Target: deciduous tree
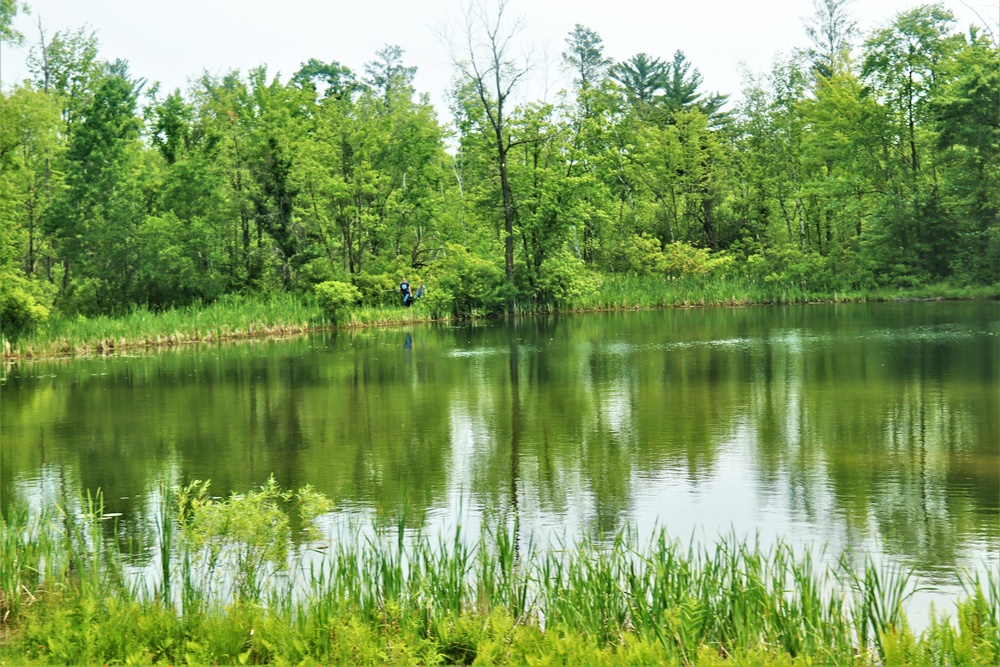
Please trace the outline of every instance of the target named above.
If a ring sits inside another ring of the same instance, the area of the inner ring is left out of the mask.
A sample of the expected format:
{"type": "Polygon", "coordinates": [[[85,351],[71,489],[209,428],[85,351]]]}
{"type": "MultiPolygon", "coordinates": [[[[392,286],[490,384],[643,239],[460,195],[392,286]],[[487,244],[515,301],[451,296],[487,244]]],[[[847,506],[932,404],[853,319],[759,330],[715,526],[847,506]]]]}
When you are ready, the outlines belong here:
{"type": "Polygon", "coordinates": [[[513,313],[515,289],[514,228],[515,213],[507,160],[508,151],[519,142],[511,137],[509,130],[510,96],[531,68],[528,62],[515,60],[513,53],[513,42],[523,27],[521,20],[507,21],[507,0],[498,0],[494,11],[484,3],[467,6],[463,38],[464,47],[461,53],[454,52],[452,58],[465,80],[469,82],[482,111],[482,120],[493,138],[503,206],[505,257],[505,268],[509,290],[508,311],[513,313]]]}

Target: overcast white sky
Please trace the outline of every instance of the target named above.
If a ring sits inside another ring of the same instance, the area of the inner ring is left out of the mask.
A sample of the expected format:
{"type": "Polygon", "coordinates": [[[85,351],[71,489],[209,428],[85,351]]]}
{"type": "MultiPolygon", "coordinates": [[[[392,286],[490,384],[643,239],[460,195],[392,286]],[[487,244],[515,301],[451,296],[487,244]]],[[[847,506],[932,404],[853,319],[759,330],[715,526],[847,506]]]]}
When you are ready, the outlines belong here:
{"type": "MultiPolygon", "coordinates": [[[[161,90],[186,89],[189,79],[207,71],[215,74],[267,64],[270,73],[280,72],[284,81],[308,58],[339,61],[359,74],[381,46],[396,43],[404,49],[405,64],[417,66],[416,89],[428,93],[440,112],[453,71],[446,48],[434,33],[446,23],[458,28],[463,16],[463,0],[157,0],[27,0],[31,15],[19,15],[14,25],[26,36],[24,48],[3,47],[0,57],[0,80],[5,90],[27,75],[25,60],[30,46],[38,41],[37,22],[40,18],[47,33],[86,26],[97,32],[103,59],[128,59],[133,74],[161,84],[161,90]]],[[[567,84],[558,62],[568,34],[578,22],[602,35],[607,56],[619,61],[643,51],[666,60],[679,48],[703,74],[705,90],[739,95],[743,64],[753,72],[767,71],[776,53],[807,45],[801,18],[814,14],[812,0],[515,0],[509,0],[508,13],[526,22],[518,43],[542,62],[533,74],[534,98],[546,88],[554,92],[567,84]]],[[[942,0],[957,15],[959,28],[988,23],[996,35],[1000,14],[1000,0],[942,0]]],[[[857,0],[850,6],[863,32],[890,20],[898,12],[923,3],[910,0],[857,0]]]]}

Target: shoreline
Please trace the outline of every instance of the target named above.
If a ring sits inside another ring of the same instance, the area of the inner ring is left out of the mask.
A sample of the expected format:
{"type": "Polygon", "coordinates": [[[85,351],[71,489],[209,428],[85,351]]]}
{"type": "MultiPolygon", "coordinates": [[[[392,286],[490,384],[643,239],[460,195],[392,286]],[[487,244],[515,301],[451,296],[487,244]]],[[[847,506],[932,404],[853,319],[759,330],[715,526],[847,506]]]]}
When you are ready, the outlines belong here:
{"type": "MultiPolygon", "coordinates": [[[[317,308],[306,321],[292,322],[252,320],[243,327],[220,324],[206,326],[198,320],[212,309],[211,305],[195,311],[182,312],[179,316],[182,320],[168,332],[165,327],[151,326],[132,335],[85,335],[74,340],[68,335],[38,340],[27,336],[23,343],[2,338],[2,359],[5,364],[39,360],[92,358],[139,350],[162,350],[191,345],[288,338],[318,332],[448,322],[464,322],[507,318],[512,316],[455,316],[435,317],[426,312],[417,317],[393,317],[399,309],[381,308],[361,308],[350,313],[351,322],[340,324],[314,321],[322,317],[317,308]]],[[[820,296],[809,295],[801,299],[756,299],[734,297],[722,300],[705,298],[685,299],[681,303],[637,304],[598,304],[570,309],[542,308],[517,312],[513,317],[529,317],[555,313],[574,314],[676,309],[792,305],[806,306],[810,305],[1000,300],[1000,289],[996,286],[978,286],[973,288],[946,288],[936,290],[933,296],[925,296],[927,288],[915,288],[890,297],[884,293],[849,293],[820,296]]],[[[127,317],[99,319],[111,325],[124,325],[127,317]]],[[[178,310],[149,315],[154,319],[164,319],[178,310]]],[[[256,304],[266,309],[266,304],[256,304]]]]}

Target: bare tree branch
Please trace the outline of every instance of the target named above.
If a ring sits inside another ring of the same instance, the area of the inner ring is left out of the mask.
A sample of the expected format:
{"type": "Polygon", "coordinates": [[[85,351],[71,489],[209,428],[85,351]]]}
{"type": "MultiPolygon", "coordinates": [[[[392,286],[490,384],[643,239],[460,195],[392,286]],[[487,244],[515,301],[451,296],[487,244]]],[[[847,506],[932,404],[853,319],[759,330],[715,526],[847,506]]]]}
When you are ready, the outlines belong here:
{"type": "Polygon", "coordinates": [[[523,31],[524,22],[522,17],[509,22],[506,18],[507,0],[498,0],[492,9],[486,0],[473,0],[464,8],[464,53],[459,57],[453,41],[448,38],[446,30],[438,31],[439,38],[446,42],[452,62],[465,80],[472,84],[472,88],[492,131],[503,202],[505,237],[505,264],[510,293],[508,311],[513,312],[514,276],[514,245],[513,228],[515,213],[511,188],[507,167],[507,154],[512,147],[527,142],[511,140],[508,128],[509,98],[531,69],[530,59],[516,61],[511,54],[515,38],[523,31]]]}

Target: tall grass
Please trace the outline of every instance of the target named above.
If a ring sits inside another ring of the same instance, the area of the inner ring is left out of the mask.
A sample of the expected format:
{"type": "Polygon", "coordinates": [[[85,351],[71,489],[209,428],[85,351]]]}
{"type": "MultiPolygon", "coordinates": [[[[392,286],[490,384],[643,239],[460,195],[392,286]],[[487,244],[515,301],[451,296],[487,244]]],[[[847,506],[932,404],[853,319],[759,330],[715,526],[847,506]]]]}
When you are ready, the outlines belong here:
{"type": "MultiPolygon", "coordinates": [[[[280,293],[267,298],[245,298],[231,294],[207,306],[198,305],[156,313],[140,306],[119,317],[53,317],[35,331],[12,340],[3,339],[3,357],[13,359],[99,354],[190,343],[210,343],[227,340],[291,335],[331,326],[312,298],[280,293]]],[[[939,298],[958,299],[1000,298],[1000,286],[956,287],[942,284],[904,290],[884,289],[847,292],[810,292],[800,287],[758,282],[742,277],[713,276],[694,278],[667,279],[662,276],[641,276],[613,274],[602,277],[600,288],[576,302],[555,304],[523,300],[515,304],[516,316],[556,310],[579,311],[826,302],[860,302],[939,298]]],[[[411,324],[454,319],[453,313],[440,311],[430,304],[419,301],[410,309],[395,305],[359,305],[350,310],[341,326],[355,327],[411,324]]],[[[463,317],[475,319],[482,315],[473,311],[463,317]]]]}
{"type": "Polygon", "coordinates": [[[3,604],[0,659],[75,663],[186,663],[190,664],[445,663],[522,664],[531,659],[539,662],[629,664],[787,663],[797,659],[822,664],[993,664],[1000,656],[1000,579],[992,574],[965,579],[966,593],[952,614],[933,612],[929,627],[916,637],[906,622],[905,608],[915,580],[910,570],[864,561],[857,570],[845,556],[837,565],[818,565],[808,553],[799,553],[783,542],[764,548],[755,540],[723,535],[715,544],[680,544],[660,529],[646,543],[626,529],[607,544],[584,539],[572,544],[536,545],[515,523],[493,522],[473,541],[460,530],[433,538],[406,525],[405,512],[393,523],[358,524],[322,538],[308,529],[329,507],[328,500],[308,489],[287,493],[272,483],[222,501],[211,497],[201,482],[173,492],[172,510],[155,520],[162,561],[143,575],[152,585],[139,584],[122,569],[123,554],[110,547],[100,497],[91,495],[65,532],[54,514],[37,521],[24,512],[13,513],[0,524],[0,600],[3,604]],[[297,515],[307,530],[297,533],[290,518],[297,515]],[[176,579],[181,590],[169,594],[176,579]]]}
{"type": "Polygon", "coordinates": [[[800,286],[756,281],[740,276],[711,276],[692,278],[666,279],[662,276],[638,276],[626,274],[613,274],[602,277],[600,289],[582,300],[578,305],[580,309],[645,309],[675,307],[718,306],[738,306],[764,304],[788,304],[822,302],[873,302],[906,299],[1000,299],[1000,285],[963,287],[939,284],[907,289],[881,288],[866,290],[820,291],[808,290],[800,286]]]}
{"type": "Polygon", "coordinates": [[[51,556],[54,550],[49,530],[50,517],[45,515],[34,520],[29,517],[27,507],[10,512],[7,516],[0,516],[0,628],[5,624],[16,623],[24,607],[37,599],[46,578],[46,565],[51,569],[53,564],[51,556]]]}
{"type": "Polygon", "coordinates": [[[199,305],[158,312],[140,306],[119,317],[53,317],[32,333],[20,337],[12,343],[5,340],[5,356],[25,358],[80,355],[175,345],[193,342],[211,342],[242,338],[285,335],[302,332],[323,325],[320,310],[312,302],[284,293],[265,300],[230,296],[206,306],[199,305]]]}

